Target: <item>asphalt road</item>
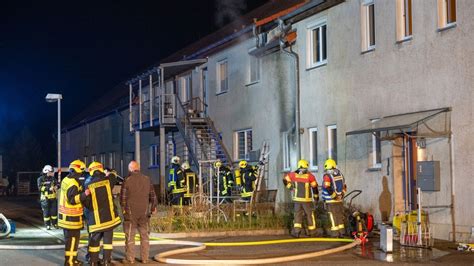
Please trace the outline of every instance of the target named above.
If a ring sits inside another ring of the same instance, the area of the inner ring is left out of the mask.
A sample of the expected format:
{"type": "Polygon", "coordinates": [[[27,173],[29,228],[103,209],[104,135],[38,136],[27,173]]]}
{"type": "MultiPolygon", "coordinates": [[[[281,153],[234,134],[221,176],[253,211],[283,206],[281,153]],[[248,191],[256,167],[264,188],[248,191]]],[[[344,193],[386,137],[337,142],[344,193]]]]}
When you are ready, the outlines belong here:
{"type": "MultiPolygon", "coordinates": [[[[0,265],[26,265],[30,266],[51,265],[62,265],[64,261],[63,250],[4,250],[1,246],[10,245],[32,245],[36,246],[62,244],[62,230],[46,230],[42,224],[42,219],[39,204],[35,198],[20,198],[10,199],[0,198],[0,212],[16,222],[18,232],[9,239],[0,239],[0,265]]],[[[378,239],[373,237],[365,247],[357,247],[347,251],[306,260],[288,263],[284,265],[305,265],[328,264],[332,265],[347,264],[379,264],[383,263],[420,264],[457,264],[474,265],[474,253],[464,253],[453,250],[454,244],[449,242],[435,241],[436,247],[430,250],[400,247],[395,243],[395,252],[387,255],[378,249],[378,239]]],[[[194,253],[179,255],[180,259],[250,259],[274,257],[299,254],[326,249],[338,246],[345,243],[313,242],[282,244],[259,246],[227,247],[208,247],[202,251],[194,253]]],[[[288,236],[240,236],[236,237],[212,237],[188,239],[180,239],[185,240],[203,242],[233,242],[267,240],[289,238],[288,236]]],[[[150,259],[154,254],[181,247],[169,245],[153,245],[150,249],[150,259]]],[[[124,247],[114,247],[113,258],[118,266],[124,255],[124,247]]],[[[85,248],[80,248],[79,253],[79,259],[85,261],[85,248]]],[[[140,253],[137,246],[136,253],[138,257],[140,253]]],[[[152,261],[148,264],[159,264],[158,262],[152,261]]]]}

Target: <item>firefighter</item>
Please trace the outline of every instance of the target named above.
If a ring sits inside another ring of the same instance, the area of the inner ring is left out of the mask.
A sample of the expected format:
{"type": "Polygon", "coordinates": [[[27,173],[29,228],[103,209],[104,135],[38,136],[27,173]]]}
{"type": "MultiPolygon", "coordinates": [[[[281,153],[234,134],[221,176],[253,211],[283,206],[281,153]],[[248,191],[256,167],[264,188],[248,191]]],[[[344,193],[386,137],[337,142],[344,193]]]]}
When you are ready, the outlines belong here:
{"type": "Polygon", "coordinates": [[[111,256],[113,248],[112,242],[113,238],[113,229],[121,223],[121,219],[117,212],[116,208],[113,202],[113,195],[112,193],[113,185],[110,179],[105,175],[103,165],[98,162],[92,162],[88,168],[91,178],[85,188],[90,194],[86,199],[84,205],[88,211],[87,220],[90,235],[89,242],[90,265],[99,265],[100,240],[103,240],[103,260],[100,265],[111,265],[111,256]]]}
{"type": "Polygon", "coordinates": [[[313,201],[317,204],[319,197],[318,185],[315,176],[308,170],[309,162],[301,158],[298,162],[296,171],[288,173],[284,178],[283,182],[287,188],[293,190],[293,195],[292,199],[294,203],[294,222],[291,234],[294,237],[299,237],[301,233],[302,227],[303,216],[306,215],[309,236],[316,236],[316,224],[313,207],[313,201]]]}
{"type": "Polygon", "coordinates": [[[256,172],[254,167],[248,165],[247,161],[243,160],[239,162],[239,163],[241,190],[241,196],[242,200],[249,201],[250,201],[251,197],[255,188],[255,182],[257,178],[256,172]]]}
{"type": "Polygon", "coordinates": [[[344,217],[343,198],[345,193],[347,189],[346,187],[345,180],[340,170],[336,168],[336,162],[332,159],[327,159],[324,165],[325,171],[323,177],[322,193],[322,197],[326,204],[328,215],[330,221],[332,234],[333,236],[342,237],[345,235],[344,217]]]}
{"type": "Polygon", "coordinates": [[[184,191],[185,193],[184,183],[185,181],[183,176],[183,172],[180,165],[180,158],[177,156],[173,156],[171,160],[171,165],[169,170],[168,183],[168,194],[171,194],[171,205],[173,206],[182,207],[183,201],[184,191]]]}
{"type": "Polygon", "coordinates": [[[77,260],[77,251],[80,238],[80,231],[83,227],[83,207],[82,203],[85,199],[89,192],[87,191],[83,193],[83,188],[79,180],[79,179],[83,174],[85,170],[85,164],[79,160],[75,160],[69,164],[69,174],[61,182],[59,206],[59,227],[64,229],[65,247],[65,261],[64,265],[82,265],[82,262],[77,260]]]}
{"type": "Polygon", "coordinates": [[[221,161],[218,161],[214,163],[214,167],[216,170],[215,174],[217,178],[215,178],[219,180],[219,185],[218,189],[220,196],[221,197],[225,197],[224,203],[225,202],[229,202],[233,201],[229,198],[232,194],[232,187],[234,184],[233,178],[231,170],[227,166],[223,165],[221,161]]]}
{"type": "Polygon", "coordinates": [[[42,175],[37,179],[37,185],[40,192],[40,199],[44,222],[47,229],[49,231],[53,225],[56,229],[58,228],[57,221],[57,202],[56,193],[58,186],[57,180],[55,179],[53,167],[50,165],[45,165],[42,171],[42,175]]]}
{"type": "Polygon", "coordinates": [[[183,204],[185,205],[189,205],[192,203],[191,200],[193,196],[197,190],[198,186],[196,178],[196,173],[193,172],[190,168],[190,166],[188,162],[184,162],[181,167],[183,172],[185,192],[183,196],[183,204]]]}

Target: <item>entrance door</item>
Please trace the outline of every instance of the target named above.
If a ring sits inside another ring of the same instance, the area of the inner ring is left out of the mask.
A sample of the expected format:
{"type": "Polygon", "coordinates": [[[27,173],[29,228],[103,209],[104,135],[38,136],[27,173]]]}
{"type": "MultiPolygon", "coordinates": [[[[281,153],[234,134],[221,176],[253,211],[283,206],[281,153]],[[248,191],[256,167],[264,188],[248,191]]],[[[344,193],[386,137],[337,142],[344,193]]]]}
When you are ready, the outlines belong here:
{"type": "Polygon", "coordinates": [[[412,138],[410,134],[406,134],[400,136],[393,140],[392,152],[393,160],[394,202],[394,209],[395,213],[402,213],[416,209],[417,202],[416,191],[416,165],[417,157],[416,138],[412,138]]]}

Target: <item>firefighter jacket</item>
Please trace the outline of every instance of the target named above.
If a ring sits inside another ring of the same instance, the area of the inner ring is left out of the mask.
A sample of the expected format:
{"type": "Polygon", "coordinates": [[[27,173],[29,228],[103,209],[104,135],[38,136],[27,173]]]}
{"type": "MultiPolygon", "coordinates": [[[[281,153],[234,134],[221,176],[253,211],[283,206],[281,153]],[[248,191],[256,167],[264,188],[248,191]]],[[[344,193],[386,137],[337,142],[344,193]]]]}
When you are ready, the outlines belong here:
{"type": "MultiPolygon", "coordinates": [[[[224,196],[231,196],[231,189],[234,183],[232,174],[231,170],[227,167],[222,165],[219,169],[219,177],[218,175],[219,183],[219,190],[221,195],[224,196]]],[[[217,172],[216,170],[216,174],[217,176],[217,172]]]]}
{"type": "Polygon", "coordinates": [[[86,218],[90,233],[107,231],[116,227],[121,223],[121,219],[113,202],[113,196],[112,191],[113,187],[109,178],[103,173],[96,171],[84,189],[89,189],[90,193],[87,197],[84,204],[88,212],[87,216],[86,218]]]}
{"type": "Polygon", "coordinates": [[[78,180],[80,174],[75,173],[71,173],[61,181],[60,195],[58,214],[58,226],[65,229],[83,229],[83,208],[82,203],[85,199],[85,195],[80,193],[84,190],[82,186],[78,180]]]}
{"type": "Polygon", "coordinates": [[[185,191],[184,184],[185,180],[184,179],[183,172],[179,164],[172,164],[169,170],[168,183],[168,191],[170,191],[174,194],[179,193],[184,193],[185,191]]]}
{"type": "Polygon", "coordinates": [[[196,174],[192,170],[188,169],[183,171],[184,183],[185,192],[184,197],[189,198],[193,196],[193,194],[197,191],[198,183],[197,185],[196,174]]]}
{"type": "Polygon", "coordinates": [[[288,173],[285,177],[283,181],[285,185],[289,189],[294,189],[293,198],[293,202],[312,202],[313,198],[317,203],[319,196],[318,185],[315,177],[312,173],[307,171],[297,170],[298,171],[288,173]]]}
{"type": "Polygon", "coordinates": [[[340,170],[336,169],[328,170],[324,173],[323,179],[322,192],[322,197],[324,201],[329,203],[334,202],[341,202],[346,191],[346,187],[345,180],[340,170]]]}
{"type": "Polygon", "coordinates": [[[56,194],[57,186],[58,188],[57,182],[54,176],[41,175],[37,180],[37,183],[38,189],[40,193],[40,200],[42,201],[50,199],[56,199],[57,195],[56,194]]]}
{"type": "Polygon", "coordinates": [[[252,196],[252,194],[255,188],[255,182],[257,178],[256,171],[255,173],[255,168],[251,166],[247,166],[246,168],[241,168],[240,170],[241,182],[242,188],[241,197],[248,197],[252,196]]]}

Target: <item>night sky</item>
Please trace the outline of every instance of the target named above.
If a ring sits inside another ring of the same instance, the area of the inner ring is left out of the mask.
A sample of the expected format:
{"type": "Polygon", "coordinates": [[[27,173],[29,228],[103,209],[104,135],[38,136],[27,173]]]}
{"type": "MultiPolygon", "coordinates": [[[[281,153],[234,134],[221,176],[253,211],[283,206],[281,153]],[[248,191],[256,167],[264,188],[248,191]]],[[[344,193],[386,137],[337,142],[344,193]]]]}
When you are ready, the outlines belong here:
{"type": "Polygon", "coordinates": [[[43,98],[49,92],[63,93],[63,124],[93,103],[96,98],[154,63],[226,24],[234,16],[255,8],[264,3],[264,0],[157,1],[102,1],[2,1],[0,11],[0,152],[6,153],[20,130],[26,127],[31,131],[48,155],[53,154],[48,160],[55,160],[55,140],[53,135],[56,131],[56,104],[47,104],[43,98]]]}

